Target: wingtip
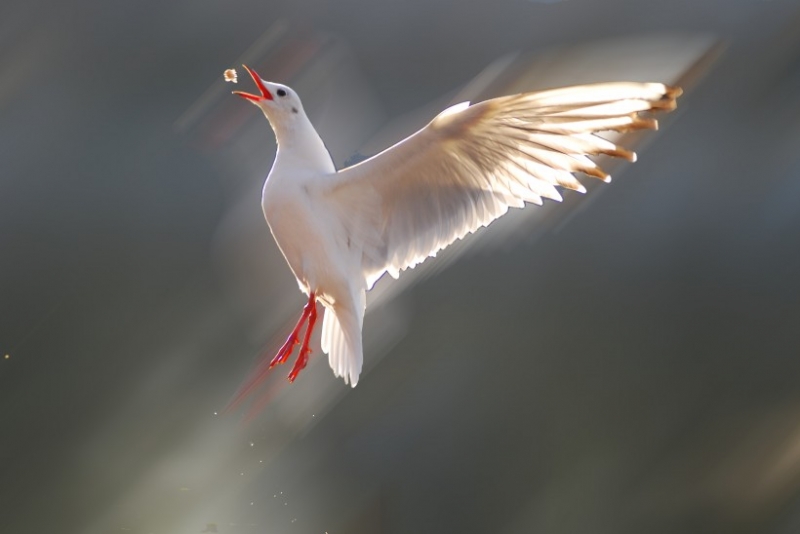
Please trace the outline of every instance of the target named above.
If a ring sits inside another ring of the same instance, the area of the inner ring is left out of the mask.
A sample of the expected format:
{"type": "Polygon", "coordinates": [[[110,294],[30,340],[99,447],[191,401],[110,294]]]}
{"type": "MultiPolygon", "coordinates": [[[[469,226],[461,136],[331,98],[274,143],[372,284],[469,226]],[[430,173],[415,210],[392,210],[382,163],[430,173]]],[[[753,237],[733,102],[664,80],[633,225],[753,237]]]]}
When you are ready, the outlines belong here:
{"type": "Polygon", "coordinates": [[[647,129],[654,130],[658,130],[658,121],[655,119],[636,116],[629,126],[623,130],[630,130],[628,131],[647,129]]]}
{"type": "Polygon", "coordinates": [[[636,156],[635,152],[631,151],[619,146],[614,146],[614,148],[609,150],[602,151],[601,153],[614,157],[618,157],[626,160],[630,162],[636,162],[636,156]]]}
{"type": "Polygon", "coordinates": [[[682,88],[675,86],[670,86],[664,85],[663,93],[660,99],[656,101],[651,101],[651,109],[657,111],[671,111],[677,108],[677,104],[676,99],[683,94],[682,88]]]}
{"type": "Polygon", "coordinates": [[[579,169],[578,170],[589,176],[597,178],[606,181],[608,174],[599,167],[592,167],[586,166],[579,169]]]}
{"type": "Polygon", "coordinates": [[[679,97],[683,94],[683,89],[678,86],[665,86],[666,91],[665,92],[666,97],[671,99],[675,99],[679,97]]]}

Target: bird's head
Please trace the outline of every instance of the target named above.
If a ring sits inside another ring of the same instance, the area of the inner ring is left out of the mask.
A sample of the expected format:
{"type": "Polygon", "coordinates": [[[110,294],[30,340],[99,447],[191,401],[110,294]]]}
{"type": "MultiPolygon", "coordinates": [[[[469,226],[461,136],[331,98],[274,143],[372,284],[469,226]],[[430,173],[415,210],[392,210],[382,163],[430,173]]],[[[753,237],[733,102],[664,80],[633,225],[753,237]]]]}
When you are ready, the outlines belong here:
{"type": "Polygon", "coordinates": [[[233,91],[233,93],[251,102],[261,109],[273,125],[289,123],[295,117],[303,113],[302,105],[298,96],[292,89],[284,85],[265,81],[252,69],[246,65],[243,65],[254,81],[261,94],[257,95],[240,91],[233,91]]]}

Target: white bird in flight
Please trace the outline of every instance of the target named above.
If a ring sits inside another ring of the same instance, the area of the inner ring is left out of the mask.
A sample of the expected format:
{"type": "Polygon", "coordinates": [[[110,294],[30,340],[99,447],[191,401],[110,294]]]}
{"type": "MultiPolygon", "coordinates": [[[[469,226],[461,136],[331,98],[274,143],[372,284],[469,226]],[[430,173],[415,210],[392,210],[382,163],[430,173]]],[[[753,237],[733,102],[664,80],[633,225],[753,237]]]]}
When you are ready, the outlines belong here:
{"type": "Polygon", "coordinates": [[[510,207],[521,208],[527,203],[543,204],[543,198],[562,200],[556,186],[583,192],[587,191],[572,173],[578,172],[610,182],[610,177],[589,157],[603,154],[635,161],[636,154],[596,135],[598,131],[627,131],[645,128],[657,129],[656,120],[638,114],[653,110],[673,110],[682,90],[659,83],[618,82],[576,86],[495,98],[471,105],[468,101],[446,109],[421,130],[375,156],[338,172],[326,147],[306,115],[298,95],[287,86],[263,80],[245,64],[261,95],[233,91],[261,109],[273,128],[278,146],[274,163],[263,187],[262,208],[269,228],[308,301],[296,326],[268,367],[287,362],[306,325],[298,358],[288,378],[293,382],[309,360],[311,335],[317,319],[316,301],[324,306],[321,346],[335,375],[355,387],[363,366],[362,331],[367,292],[385,272],[394,277],[506,213],[510,207]]]}

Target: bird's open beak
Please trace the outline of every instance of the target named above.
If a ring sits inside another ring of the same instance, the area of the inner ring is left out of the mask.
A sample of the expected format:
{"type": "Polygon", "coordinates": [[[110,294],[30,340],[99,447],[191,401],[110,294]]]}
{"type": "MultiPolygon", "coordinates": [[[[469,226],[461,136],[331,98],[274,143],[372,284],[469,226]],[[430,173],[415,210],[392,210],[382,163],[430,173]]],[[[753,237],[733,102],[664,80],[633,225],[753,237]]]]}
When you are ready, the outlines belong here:
{"type": "Polygon", "coordinates": [[[257,73],[252,69],[246,65],[242,65],[248,72],[256,84],[261,93],[261,96],[256,95],[240,91],[233,91],[233,93],[245,99],[255,102],[259,102],[263,100],[273,100],[273,96],[265,86],[257,73]]]}

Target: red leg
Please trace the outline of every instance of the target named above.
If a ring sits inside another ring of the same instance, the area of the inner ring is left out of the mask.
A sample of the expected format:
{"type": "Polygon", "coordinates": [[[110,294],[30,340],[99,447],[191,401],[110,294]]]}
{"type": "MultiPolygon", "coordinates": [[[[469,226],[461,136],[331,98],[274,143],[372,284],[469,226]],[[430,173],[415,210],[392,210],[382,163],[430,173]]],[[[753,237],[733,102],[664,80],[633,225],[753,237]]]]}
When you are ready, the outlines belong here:
{"type": "Polygon", "coordinates": [[[292,382],[296,379],[299,374],[306,366],[308,362],[308,357],[311,351],[309,344],[310,340],[315,324],[317,318],[316,303],[315,301],[312,305],[310,300],[309,304],[312,306],[308,318],[308,324],[298,358],[293,368],[288,377],[289,381],[292,382]]]}
{"type": "MultiPolygon", "coordinates": [[[[227,406],[225,411],[230,411],[236,408],[241,402],[261,385],[267,377],[270,369],[277,364],[285,363],[291,354],[294,346],[299,343],[300,332],[308,319],[309,326],[304,337],[304,341],[301,351],[300,359],[296,364],[289,379],[294,380],[299,372],[306,364],[309,352],[308,345],[316,319],[316,295],[312,292],[298,322],[284,344],[267,366],[266,360],[262,361],[242,385],[227,406]],[[302,366],[299,361],[303,360],[302,366]]],[[[274,388],[267,391],[256,403],[249,413],[248,417],[254,416],[275,393],[274,388]]]]}
{"type": "Polygon", "coordinates": [[[309,296],[309,300],[305,306],[298,322],[286,341],[272,360],[269,366],[270,369],[276,365],[285,363],[288,359],[295,345],[299,343],[299,336],[302,328],[311,313],[316,314],[316,304],[315,293],[312,291],[309,296]]]}

